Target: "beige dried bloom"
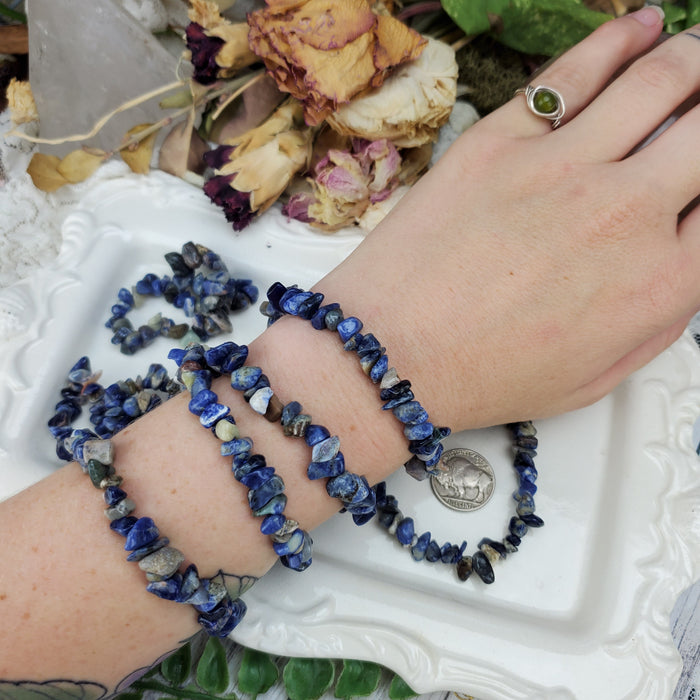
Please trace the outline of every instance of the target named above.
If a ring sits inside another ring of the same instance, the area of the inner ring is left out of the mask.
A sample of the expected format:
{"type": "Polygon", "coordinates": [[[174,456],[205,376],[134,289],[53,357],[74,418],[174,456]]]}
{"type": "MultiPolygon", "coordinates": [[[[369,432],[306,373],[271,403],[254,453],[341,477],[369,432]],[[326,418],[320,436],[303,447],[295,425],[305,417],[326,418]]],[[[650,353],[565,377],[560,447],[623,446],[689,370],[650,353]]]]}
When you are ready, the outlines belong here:
{"type": "Polygon", "coordinates": [[[327,117],[328,124],[341,134],[373,140],[384,138],[389,139],[399,147],[415,147],[435,140],[439,129],[448,119],[455,103],[458,69],[453,48],[440,41],[428,38],[427,46],[416,60],[403,65],[390,76],[382,86],[362,95],[343,105],[327,117]]]}
{"type": "Polygon", "coordinates": [[[9,83],[6,93],[11,120],[16,125],[38,120],[38,114],[29,81],[20,81],[13,77],[9,83]]]}
{"type": "Polygon", "coordinates": [[[426,40],[394,17],[374,14],[367,0],[267,0],[268,7],[248,15],[250,47],[262,60],[282,91],[288,92],[304,104],[306,122],[310,125],[317,125],[339,106],[366,90],[381,85],[389,70],[407,61],[414,60],[422,50],[426,40]]]}

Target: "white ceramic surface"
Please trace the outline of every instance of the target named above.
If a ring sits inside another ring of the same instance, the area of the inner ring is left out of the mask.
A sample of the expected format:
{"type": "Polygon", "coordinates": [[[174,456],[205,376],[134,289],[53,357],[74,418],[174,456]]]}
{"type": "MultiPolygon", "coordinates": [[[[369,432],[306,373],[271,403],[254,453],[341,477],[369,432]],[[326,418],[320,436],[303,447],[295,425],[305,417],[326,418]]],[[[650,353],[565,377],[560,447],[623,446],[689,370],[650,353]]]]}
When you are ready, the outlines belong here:
{"type": "MultiPolygon", "coordinates": [[[[314,565],[302,575],[278,567],[245,595],[250,611],[233,636],[244,644],[282,655],[343,657],[375,660],[399,672],[417,691],[452,690],[467,692],[483,700],[662,699],[671,697],[681,665],[669,631],[668,615],[679,593],[700,575],[700,468],[691,440],[692,424],[700,410],[700,365],[696,346],[688,335],[594,406],[540,423],[538,511],[547,526],[526,536],[520,551],[496,567],[496,584],[460,583],[448,568],[416,563],[373,522],[358,529],[342,514],[314,532],[314,565]]],[[[355,248],[361,237],[353,231],[329,237],[311,232],[273,210],[241,234],[236,234],[198,190],[160,172],[101,184],[90,191],[64,224],[64,245],[55,264],[0,294],[0,497],[7,496],[49,473],[58,464],[46,426],[68,367],[86,353],[106,383],[145,372],[150,362],[161,361],[171,371],[165,339],[131,358],[120,355],[104,325],[119,287],[133,285],[145,272],[168,272],[163,255],[191,239],[209,246],[223,256],[233,274],[252,278],[263,292],[274,279],[309,286],[355,248]]],[[[481,537],[502,538],[512,507],[513,476],[505,430],[496,428],[450,436],[447,447],[468,446],[484,454],[496,470],[496,490],[487,507],[469,514],[447,511],[426,486],[397,473],[388,484],[405,512],[441,541],[468,539],[471,552],[481,537]]],[[[233,319],[235,341],[248,342],[264,328],[265,320],[252,308],[233,319]]],[[[133,314],[144,320],[163,307],[155,301],[133,314]]]]}

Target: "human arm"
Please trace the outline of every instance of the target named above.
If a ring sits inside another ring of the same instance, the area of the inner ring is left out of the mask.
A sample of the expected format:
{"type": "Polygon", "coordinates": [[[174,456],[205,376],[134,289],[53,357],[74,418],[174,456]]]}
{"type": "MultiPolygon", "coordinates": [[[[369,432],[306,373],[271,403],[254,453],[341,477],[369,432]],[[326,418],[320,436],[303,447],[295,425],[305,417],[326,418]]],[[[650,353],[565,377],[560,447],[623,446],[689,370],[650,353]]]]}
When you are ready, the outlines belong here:
{"type": "MultiPolygon", "coordinates": [[[[566,410],[595,399],[598,392],[581,390],[607,371],[612,358],[623,357],[655,332],[677,324],[697,301],[689,281],[684,289],[664,289],[666,302],[653,310],[644,308],[649,273],[656,269],[661,253],[671,261],[675,221],[647,222],[657,209],[645,189],[640,194],[641,246],[629,242],[640,230],[620,230],[616,239],[591,238],[590,211],[606,204],[597,214],[611,213],[621,200],[600,200],[605,177],[620,195],[645,183],[630,167],[622,187],[608,162],[580,162],[562,137],[554,146],[548,125],[532,120],[532,132],[506,131],[491,118],[462,139],[379,230],[317,287],[376,332],[402,376],[409,377],[435,422],[459,429],[566,410]],[[544,165],[572,168],[569,177],[541,179],[544,165]],[[548,231],[532,230],[531,213],[555,219],[548,231]],[[552,277],[553,262],[564,271],[543,290],[540,280],[552,277]],[[610,257],[612,241],[628,256],[610,257]],[[505,209],[496,197],[513,202],[513,211],[505,209]],[[629,301],[640,302],[639,313],[630,313],[629,301]],[[642,283],[628,272],[638,272],[643,262],[642,283]],[[573,184],[584,190],[577,199],[573,184]]],[[[45,673],[63,648],[87,675],[86,657],[96,662],[98,674],[106,669],[93,650],[109,652],[108,668],[153,658],[179,641],[193,627],[191,610],[158,601],[144,593],[141,573],[124,563],[118,542],[113,559],[104,560],[115,544],[102,515],[99,496],[76,469],[74,482],[53,482],[38,496],[32,491],[4,529],[9,532],[17,521],[38,526],[9,559],[32,565],[29,543],[61,534],[69,550],[51,564],[53,585],[75,593],[75,579],[93,582],[60,604],[68,622],[55,643],[36,655],[36,642],[46,628],[26,626],[29,642],[12,644],[16,659],[26,659],[31,648],[45,673]],[[74,503],[78,493],[82,505],[48,526],[43,503],[74,503]],[[27,518],[26,503],[36,503],[40,515],[27,518]],[[85,550],[98,560],[86,562],[85,550]]],[[[268,542],[259,536],[225,462],[217,461],[215,444],[176,400],[143,419],[117,439],[117,467],[141,511],[152,515],[166,534],[201,566],[257,575],[272,563],[268,542]],[[192,463],[212,468],[206,480],[193,478],[192,463]],[[231,511],[235,493],[239,499],[237,511],[231,511]]],[[[349,466],[374,481],[403,461],[406,446],[392,418],[379,412],[373,388],[337,347],[337,339],[314,333],[299,321],[281,321],[251,346],[251,359],[263,366],[283,400],[294,398],[341,437],[349,466]]],[[[246,407],[226,393],[241,428],[284,474],[290,496],[289,515],[298,515],[307,529],[338,508],[319,491],[305,501],[303,471],[306,455],[290,452],[289,444],[261,420],[248,421],[246,407]]],[[[531,118],[521,101],[515,101],[507,128],[523,129],[531,118]]],[[[26,603],[16,614],[37,609],[37,592],[26,587],[26,603]]],[[[632,367],[618,368],[599,390],[603,394],[632,367]]],[[[631,54],[655,36],[651,29],[633,45],[626,46],[631,54]]],[[[47,560],[37,557],[35,573],[21,580],[39,579],[47,560]]],[[[567,90],[571,104],[584,88],[567,90]]],[[[43,613],[54,620],[55,608],[49,605],[43,613]]]]}

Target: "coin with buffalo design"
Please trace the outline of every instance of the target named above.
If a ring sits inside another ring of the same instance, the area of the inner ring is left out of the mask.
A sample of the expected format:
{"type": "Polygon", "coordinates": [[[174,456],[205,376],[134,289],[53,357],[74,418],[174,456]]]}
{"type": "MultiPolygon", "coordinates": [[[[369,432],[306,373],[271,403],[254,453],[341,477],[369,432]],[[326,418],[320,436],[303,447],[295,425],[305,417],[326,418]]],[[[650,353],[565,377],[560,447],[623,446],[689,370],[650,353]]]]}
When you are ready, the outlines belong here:
{"type": "Polygon", "coordinates": [[[443,452],[440,473],[431,477],[431,486],[434,493],[441,503],[452,509],[460,511],[472,511],[483,507],[489,500],[493,494],[495,483],[495,478],[493,470],[490,464],[482,455],[475,451],[467,448],[454,448],[443,452]]]}

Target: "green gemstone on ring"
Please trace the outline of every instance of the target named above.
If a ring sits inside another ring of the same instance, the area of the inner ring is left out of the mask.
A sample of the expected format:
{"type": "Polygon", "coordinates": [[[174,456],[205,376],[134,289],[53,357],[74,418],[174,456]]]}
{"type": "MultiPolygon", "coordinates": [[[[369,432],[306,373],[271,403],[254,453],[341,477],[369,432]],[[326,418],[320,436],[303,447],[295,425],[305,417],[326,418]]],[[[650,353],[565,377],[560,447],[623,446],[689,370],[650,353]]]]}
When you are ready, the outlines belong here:
{"type": "Polygon", "coordinates": [[[535,109],[541,114],[553,114],[559,109],[559,99],[554,93],[548,90],[539,90],[533,97],[532,103],[535,109]]]}

